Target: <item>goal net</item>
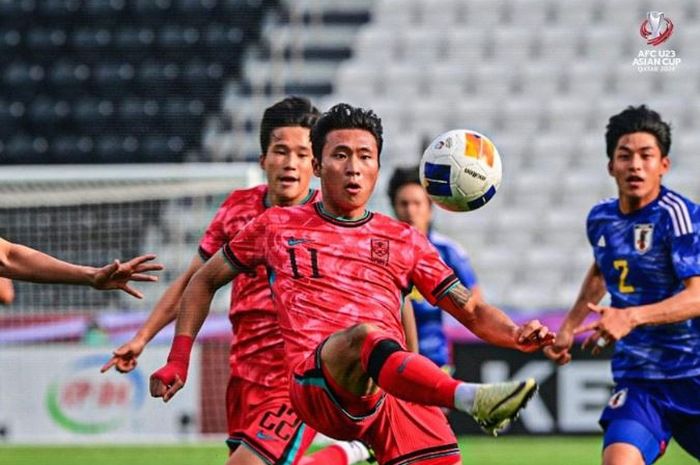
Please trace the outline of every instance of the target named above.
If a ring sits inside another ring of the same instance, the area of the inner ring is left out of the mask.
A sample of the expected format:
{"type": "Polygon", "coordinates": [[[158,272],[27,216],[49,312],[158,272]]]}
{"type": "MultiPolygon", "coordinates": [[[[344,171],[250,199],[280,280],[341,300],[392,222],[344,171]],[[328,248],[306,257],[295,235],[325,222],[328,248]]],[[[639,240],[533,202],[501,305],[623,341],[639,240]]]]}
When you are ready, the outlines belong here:
{"type": "Polygon", "coordinates": [[[197,252],[199,238],[221,202],[231,190],[262,183],[262,173],[255,163],[218,164],[4,167],[0,190],[0,238],[27,245],[67,261],[94,266],[103,265],[116,258],[125,259],[152,252],[165,267],[158,283],[135,283],[145,296],[141,301],[119,291],[99,292],[84,286],[49,285],[15,282],[15,300],[9,305],[0,307],[0,370],[6,369],[20,377],[26,372],[28,385],[40,375],[47,388],[31,399],[40,411],[18,411],[17,401],[27,388],[23,382],[9,384],[6,370],[0,383],[0,437],[20,441],[38,436],[47,440],[90,440],[102,434],[121,435],[133,439],[135,432],[150,434],[148,420],[155,415],[172,415],[172,435],[225,431],[222,394],[228,374],[227,351],[231,331],[227,318],[229,288],[219,291],[203,333],[197,384],[188,382],[192,396],[181,409],[166,409],[156,414],[148,406],[154,402],[147,398],[148,369],[164,362],[173,328],[169,328],[145,351],[139,379],[112,374],[100,377],[97,365],[88,372],[77,368],[73,377],[64,374],[46,375],[46,360],[62,355],[53,365],[66,367],[66,357],[84,365],[91,355],[108,357],[111,350],[130,338],[168,286],[184,270],[197,252]],[[47,400],[51,389],[56,390],[53,405],[47,400]],[[121,425],[102,431],[103,423],[121,425]],[[131,408],[133,415],[123,414],[131,408]]]}

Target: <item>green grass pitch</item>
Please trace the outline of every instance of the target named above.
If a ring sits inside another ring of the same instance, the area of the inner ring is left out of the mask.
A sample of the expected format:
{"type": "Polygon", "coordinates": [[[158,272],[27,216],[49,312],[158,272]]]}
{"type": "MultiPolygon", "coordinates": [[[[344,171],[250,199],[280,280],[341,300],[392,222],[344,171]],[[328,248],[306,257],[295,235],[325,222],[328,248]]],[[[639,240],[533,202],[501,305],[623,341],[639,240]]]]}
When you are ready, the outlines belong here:
{"type": "MultiPolygon", "coordinates": [[[[0,445],[0,465],[195,465],[224,465],[226,458],[226,450],[222,443],[208,443],[177,446],[94,445],[84,446],[16,446],[0,445]]],[[[593,465],[600,463],[600,453],[601,441],[599,437],[506,437],[497,438],[479,437],[462,437],[459,442],[463,452],[463,464],[468,465],[593,465]]],[[[664,457],[659,461],[659,465],[689,465],[696,462],[673,442],[664,457]]]]}

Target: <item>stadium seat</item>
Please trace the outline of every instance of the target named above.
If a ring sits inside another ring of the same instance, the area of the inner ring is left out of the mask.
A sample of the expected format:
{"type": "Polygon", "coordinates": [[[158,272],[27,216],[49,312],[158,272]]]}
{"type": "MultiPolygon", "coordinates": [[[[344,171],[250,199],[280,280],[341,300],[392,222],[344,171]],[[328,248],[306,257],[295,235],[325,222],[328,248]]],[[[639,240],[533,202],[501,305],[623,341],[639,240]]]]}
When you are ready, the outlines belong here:
{"type": "Polygon", "coordinates": [[[469,67],[474,67],[482,62],[486,55],[486,51],[491,47],[491,38],[480,30],[476,28],[456,28],[447,31],[447,38],[448,42],[447,49],[447,59],[454,63],[461,63],[469,67]]]}
{"type": "Polygon", "coordinates": [[[495,100],[501,100],[506,96],[513,92],[515,87],[514,76],[507,67],[500,63],[483,63],[478,66],[469,68],[469,84],[468,89],[470,93],[483,97],[487,96],[495,100]]]}
{"type": "Polygon", "coordinates": [[[585,1],[565,2],[553,1],[549,3],[553,9],[552,16],[553,20],[557,27],[564,27],[583,24],[584,25],[591,23],[593,20],[595,11],[598,7],[599,1],[585,1]]]}
{"type": "Polygon", "coordinates": [[[427,83],[429,93],[434,96],[449,95],[460,96],[468,91],[468,84],[470,68],[467,63],[461,63],[457,61],[451,61],[437,63],[426,71],[430,74],[427,83]]]}
{"type": "Polygon", "coordinates": [[[506,11],[506,15],[510,24],[529,28],[533,31],[541,27],[545,27],[552,22],[554,15],[554,10],[550,0],[510,0],[506,11]]]}
{"type": "Polygon", "coordinates": [[[582,96],[574,96],[573,94],[569,97],[560,97],[552,99],[543,106],[543,110],[547,131],[555,133],[572,135],[580,133],[584,131],[589,127],[592,115],[592,104],[590,98],[586,98],[582,96]]]}
{"type": "Polygon", "coordinates": [[[591,98],[606,93],[612,92],[613,86],[613,79],[610,73],[609,67],[601,65],[595,61],[577,61],[563,68],[561,76],[564,91],[573,97],[577,97],[582,99],[591,98]]]}
{"type": "Polygon", "coordinates": [[[544,125],[544,121],[539,110],[542,105],[542,98],[534,96],[527,95],[520,97],[512,97],[504,100],[501,107],[503,111],[500,117],[501,127],[508,131],[523,134],[531,134],[542,129],[544,125]]]}
{"type": "Polygon", "coordinates": [[[549,97],[558,95],[561,91],[563,85],[561,77],[564,66],[554,63],[542,63],[535,66],[526,63],[517,68],[516,76],[513,82],[512,90],[525,96],[536,96],[549,97]]]}
{"type": "Polygon", "coordinates": [[[581,44],[585,58],[591,62],[596,63],[601,67],[608,63],[614,64],[622,60],[627,66],[637,53],[633,49],[631,39],[637,39],[625,29],[619,27],[601,26],[585,28],[582,32],[582,37],[581,44]]]}
{"type": "MultiPolygon", "coordinates": [[[[560,25],[555,27],[547,28],[543,28],[537,31],[537,35],[535,41],[534,52],[540,61],[554,61],[562,63],[571,62],[575,61],[575,57],[580,54],[581,50],[580,35],[577,30],[580,21],[567,26],[560,25]]],[[[576,4],[587,3],[589,2],[575,2],[576,4]]]]}
{"type": "Polygon", "coordinates": [[[498,27],[492,32],[493,40],[491,53],[486,57],[490,60],[495,61],[501,64],[516,64],[526,62],[534,57],[535,47],[536,44],[534,40],[535,34],[532,29],[518,25],[517,27],[498,27]]]}
{"type": "Polygon", "coordinates": [[[443,34],[437,33],[438,29],[423,27],[419,29],[412,29],[404,30],[399,38],[398,42],[400,46],[397,53],[401,59],[415,65],[428,62],[433,63],[439,62],[445,59],[447,54],[447,39],[443,34]]]}

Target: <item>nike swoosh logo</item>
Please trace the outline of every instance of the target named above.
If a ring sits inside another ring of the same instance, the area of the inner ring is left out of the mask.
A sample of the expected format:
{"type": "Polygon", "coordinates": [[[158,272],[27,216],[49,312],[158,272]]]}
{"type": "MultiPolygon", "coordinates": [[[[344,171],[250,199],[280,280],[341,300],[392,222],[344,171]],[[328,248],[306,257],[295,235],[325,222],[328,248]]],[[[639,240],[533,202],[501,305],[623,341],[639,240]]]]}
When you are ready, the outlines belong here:
{"type": "Polygon", "coordinates": [[[267,434],[262,431],[258,431],[256,435],[257,438],[263,440],[267,441],[276,439],[275,437],[267,434]]]}
{"type": "Polygon", "coordinates": [[[402,373],[403,373],[409,361],[412,357],[410,354],[409,356],[407,356],[397,368],[397,373],[401,374],[402,373]]]}
{"type": "Polygon", "coordinates": [[[297,239],[291,238],[286,240],[289,246],[295,246],[303,243],[310,242],[310,240],[306,239],[297,239]]]}

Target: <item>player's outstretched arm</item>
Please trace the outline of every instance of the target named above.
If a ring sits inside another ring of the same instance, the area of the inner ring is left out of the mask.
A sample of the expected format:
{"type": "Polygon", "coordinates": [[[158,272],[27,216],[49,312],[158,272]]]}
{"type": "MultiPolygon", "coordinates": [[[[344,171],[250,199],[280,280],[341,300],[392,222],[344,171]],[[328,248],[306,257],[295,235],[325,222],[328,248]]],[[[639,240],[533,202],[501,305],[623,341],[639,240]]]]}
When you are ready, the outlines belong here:
{"type": "Polygon", "coordinates": [[[184,386],[187,376],[190,354],[194,340],[209,312],[211,302],[216,291],[237,276],[241,271],[233,267],[224,256],[221,250],[199,269],[190,280],[182,297],[178,314],[175,335],[166,365],[151,375],[150,384],[150,392],[153,397],[162,397],[165,402],[169,400],[184,386]]]}
{"type": "Polygon", "coordinates": [[[693,276],[684,281],[685,288],[680,292],[662,301],[652,304],[626,308],[623,310],[612,307],[602,307],[589,302],[588,308],[600,316],[598,320],[589,324],[576,328],[575,333],[580,333],[590,331],[594,331],[584,342],[584,347],[593,346],[593,353],[597,353],[600,349],[611,342],[616,341],[624,337],[637,327],[644,325],[655,325],[675,323],[695,318],[700,317],[700,276],[693,276]]]}
{"type": "Polygon", "coordinates": [[[162,264],[148,263],[154,259],[156,255],[143,255],[122,263],[118,260],[99,268],[78,265],[62,261],[31,248],[0,239],[0,276],[12,279],[41,283],[75,284],[91,286],[96,289],[102,290],[119,289],[130,294],[135,297],[142,298],[142,293],[130,286],[129,281],[157,281],[157,276],[145,274],[150,271],[163,270],[162,264]]]}
{"type": "Polygon", "coordinates": [[[584,320],[590,312],[589,303],[598,303],[606,293],[606,288],[603,276],[595,261],[589,268],[583,281],[577,298],[572,308],[566,316],[564,321],[558,331],[556,340],[551,347],[545,348],[544,352],[547,357],[561,365],[568,363],[571,359],[570,350],[574,340],[574,331],[584,320]]]}
{"type": "Polygon", "coordinates": [[[471,292],[464,286],[458,283],[436,304],[451,314],[467,328],[483,340],[495,345],[517,349],[526,352],[532,352],[551,344],[554,339],[554,334],[537,320],[533,320],[521,326],[514,323],[503,311],[480,300],[472,299],[471,292]]]}
{"type": "Polygon", "coordinates": [[[117,371],[124,373],[132,371],[137,365],[137,359],[147,344],[166,326],[176,319],[179,308],[179,303],[183,293],[192,276],[203,266],[204,262],[199,255],[195,255],[186,271],[173,281],[156,304],[146,321],[131,339],[114,350],[112,358],[101,368],[102,374],[114,366],[117,371]]]}

